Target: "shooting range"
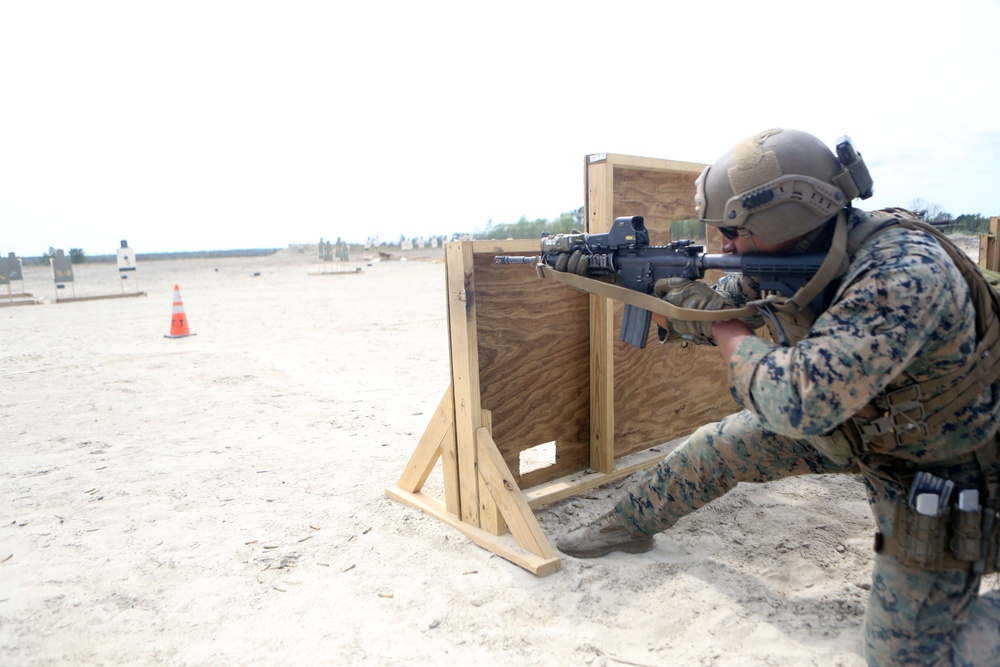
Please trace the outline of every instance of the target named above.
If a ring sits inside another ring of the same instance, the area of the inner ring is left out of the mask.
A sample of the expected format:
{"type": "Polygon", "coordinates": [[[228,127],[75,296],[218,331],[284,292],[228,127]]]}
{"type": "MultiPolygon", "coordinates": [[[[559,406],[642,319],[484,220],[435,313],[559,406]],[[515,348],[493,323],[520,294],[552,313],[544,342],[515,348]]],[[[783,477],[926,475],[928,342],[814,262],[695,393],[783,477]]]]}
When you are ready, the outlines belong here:
{"type": "MultiPolygon", "coordinates": [[[[727,370],[715,349],[690,345],[659,346],[652,326],[643,351],[617,340],[623,305],[540,277],[532,266],[496,265],[496,255],[538,255],[538,240],[453,242],[445,245],[452,381],[396,485],[385,490],[390,498],[423,511],[460,530],[475,543],[542,577],[558,570],[562,563],[533,515],[535,509],[625,477],[664,458],[678,440],[738,409],[727,388],[727,370]],[[421,489],[439,461],[444,483],[444,500],[425,494],[421,489]]],[[[693,218],[694,181],[705,165],[612,154],[597,154],[584,158],[586,232],[605,233],[617,216],[644,216],[652,245],[669,243],[671,222],[693,218]]],[[[720,252],[722,239],[713,228],[706,243],[707,252],[720,252]]]]}
{"type": "Polygon", "coordinates": [[[35,305],[41,302],[32,295],[24,291],[23,278],[23,268],[22,261],[14,252],[10,252],[7,257],[0,257],[0,286],[4,287],[6,294],[0,293],[0,307],[20,305],[35,305]],[[18,287],[14,288],[14,283],[18,283],[18,287]]]}
{"type": "Polygon", "coordinates": [[[127,241],[122,240],[117,252],[117,266],[119,275],[120,293],[102,294],[76,294],[76,283],[70,258],[66,256],[62,249],[58,249],[50,259],[55,289],[55,302],[59,303],[141,296],[146,296],[145,292],[139,291],[136,259],[134,251],[127,246],[127,241]],[[60,296],[60,290],[66,291],[69,287],[70,296],[60,296]],[[131,286],[126,289],[126,282],[131,286]]]}
{"type": "Polygon", "coordinates": [[[350,250],[347,242],[338,237],[336,243],[332,243],[328,240],[326,241],[321,237],[318,244],[318,267],[316,271],[307,273],[312,276],[321,275],[350,275],[362,272],[362,267],[355,265],[350,265],[350,250]]]}

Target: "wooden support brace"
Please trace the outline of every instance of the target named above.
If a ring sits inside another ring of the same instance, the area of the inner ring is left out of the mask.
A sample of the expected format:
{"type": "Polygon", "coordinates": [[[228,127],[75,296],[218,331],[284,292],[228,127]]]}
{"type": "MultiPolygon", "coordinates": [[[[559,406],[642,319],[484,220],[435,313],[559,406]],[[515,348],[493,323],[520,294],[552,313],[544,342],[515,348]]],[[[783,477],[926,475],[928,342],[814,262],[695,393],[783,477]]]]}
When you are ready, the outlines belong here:
{"type": "MultiPolygon", "coordinates": [[[[562,563],[550,545],[523,495],[514,483],[513,478],[486,426],[478,428],[476,432],[479,463],[482,509],[486,515],[497,515],[488,528],[471,525],[440,501],[420,491],[447,443],[454,437],[453,414],[448,408],[452,404],[453,392],[449,386],[428,428],[396,485],[385,490],[389,498],[424,512],[461,531],[476,544],[493,552],[536,575],[543,576],[559,570],[562,563]],[[513,545],[501,536],[508,530],[508,525],[515,541],[513,545]]],[[[483,411],[483,423],[490,424],[490,412],[483,411]]],[[[452,494],[458,494],[457,472],[452,494]]]]}
{"type": "Polygon", "coordinates": [[[511,473],[487,429],[481,427],[477,432],[477,441],[480,473],[490,493],[500,510],[518,544],[544,559],[558,559],[523,495],[515,483],[511,473]]]}
{"type": "Polygon", "coordinates": [[[523,490],[523,494],[530,508],[535,510],[546,505],[573,497],[585,491],[620,480],[642,470],[652,467],[667,457],[669,453],[683,442],[687,438],[678,438],[659,447],[633,456],[628,463],[620,463],[613,472],[605,474],[600,472],[582,471],[569,475],[523,490]]]}
{"type": "MultiPolygon", "coordinates": [[[[480,474],[479,479],[480,525],[482,529],[487,531],[494,535],[502,535],[507,532],[508,527],[504,520],[502,512],[493,496],[489,491],[482,475],[482,462],[477,458],[480,474]]],[[[492,413],[488,410],[482,410],[481,422],[484,426],[480,429],[492,434],[492,413]]]]}
{"type": "Polygon", "coordinates": [[[422,492],[408,493],[397,487],[390,487],[385,490],[388,497],[407,506],[420,510],[461,532],[477,545],[498,555],[518,566],[538,576],[546,576],[559,570],[562,562],[557,558],[543,558],[511,542],[510,535],[498,536],[464,522],[457,516],[447,511],[440,501],[422,492]]]}
{"type": "MultiPolygon", "coordinates": [[[[444,473],[446,493],[446,497],[453,496],[457,499],[458,492],[457,471],[454,454],[455,444],[453,390],[449,385],[425,432],[408,462],[397,484],[399,488],[411,493],[420,491],[443,452],[451,452],[450,456],[445,457],[444,473]]],[[[448,509],[457,514],[457,506],[454,510],[448,509]]]]}

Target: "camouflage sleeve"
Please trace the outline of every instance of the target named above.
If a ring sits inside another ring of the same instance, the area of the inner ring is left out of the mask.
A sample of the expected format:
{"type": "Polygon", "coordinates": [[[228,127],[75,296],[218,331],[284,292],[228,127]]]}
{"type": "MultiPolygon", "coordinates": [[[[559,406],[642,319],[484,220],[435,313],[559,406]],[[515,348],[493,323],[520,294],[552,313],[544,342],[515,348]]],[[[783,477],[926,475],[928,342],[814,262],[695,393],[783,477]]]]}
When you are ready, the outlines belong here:
{"type": "Polygon", "coordinates": [[[796,346],[784,348],[754,336],[744,340],[729,361],[730,389],[736,401],[757,415],[765,427],[783,436],[798,437],[826,434],[851,417],[926,351],[943,339],[959,335],[968,314],[968,290],[960,274],[934,240],[923,234],[895,230],[882,234],[864,248],[854,260],[832,305],[817,319],[807,337],[796,346]]]}
{"type": "Polygon", "coordinates": [[[760,294],[759,285],[756,280],[751,277],[736,273],[727,273],[720,278],[712,288],[730,297],[740,307],[744,306],[748,301],[760,298],[760,294]]]}
{"type": "MultiPolygon", "coordinates": [[[[737,308],[744,307],[749,302],[760,298],[761,294],[758,281],[751,277],[737,273],[725,274],[713,287],[713,288],[731,298],[737,308]]],[[[759,316],[754,316],[743,321],[752,329],[757,329],[764,326],[763,318],[759,316]]]]}

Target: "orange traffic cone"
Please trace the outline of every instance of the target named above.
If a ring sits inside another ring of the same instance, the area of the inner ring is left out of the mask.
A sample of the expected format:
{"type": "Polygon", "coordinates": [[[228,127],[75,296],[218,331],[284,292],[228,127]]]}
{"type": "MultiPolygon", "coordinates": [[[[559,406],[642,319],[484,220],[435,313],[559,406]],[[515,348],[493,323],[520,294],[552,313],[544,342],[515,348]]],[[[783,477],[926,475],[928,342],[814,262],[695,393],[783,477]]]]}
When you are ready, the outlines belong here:
{"type": "Polygon", "coordinates": [[[184,311],[178,285],[174,284],[173,304],[170,334],[164,336],[168,338],[178,338],[193,335],[190,331],[184,311]]]}

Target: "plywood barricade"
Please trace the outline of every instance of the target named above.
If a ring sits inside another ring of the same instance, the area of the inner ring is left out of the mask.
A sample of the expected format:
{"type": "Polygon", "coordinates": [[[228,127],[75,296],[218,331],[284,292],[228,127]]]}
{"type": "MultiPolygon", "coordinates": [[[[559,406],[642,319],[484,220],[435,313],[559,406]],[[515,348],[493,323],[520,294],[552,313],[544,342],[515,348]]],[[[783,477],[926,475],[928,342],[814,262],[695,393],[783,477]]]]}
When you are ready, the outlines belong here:
{"type": "MultiPolygon", "coordinates": [[[[652,328],[647,349],[635,349],[617,340],[622,304],[553,281],[540,279],[532,267],[494,264],[496,254],[537,255],[539,248],[536,240],[454,242],[445,245],[452,380],[397,484],[386,489],[388,497],[425,512],[460,530],[477,544],[540,576],[559,570],[560,561],[534,516],[534,509],[627,476],[666,457],[669,446],[702,425],[737,409],[728,392],[726,370],[715,349],[676,345],[658,346],[652,328]],[[522,472],[519,459],[526,450],[555,443],[555,462],[540,469],[522,472]],[[439,461],[443,477],[444,501],[430,496],[421,489],[439,461]]],[[[590,233],[606,232],[615,216],[643,215],[653,245],[669,242],[671,222],[693,218],[694,180],[704,165],[602,153],[585,157],[586,225],[590,233]]],[[[708,245],[717,253],[721,242],[713,229],[708,245]]]]}
{"type": "Polygon", "coordinates": [[[990,218],[989,229],[989,234],[980,236],[979,257],[979,265],[987,270],[996,271],[1000,271],[1000,243],[997,242],[1000,237],[1000,217],[994,216],[990,218]]]}

